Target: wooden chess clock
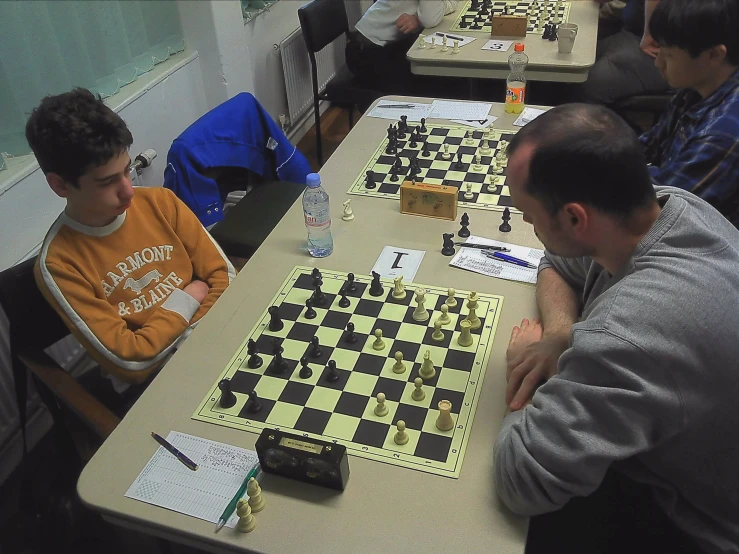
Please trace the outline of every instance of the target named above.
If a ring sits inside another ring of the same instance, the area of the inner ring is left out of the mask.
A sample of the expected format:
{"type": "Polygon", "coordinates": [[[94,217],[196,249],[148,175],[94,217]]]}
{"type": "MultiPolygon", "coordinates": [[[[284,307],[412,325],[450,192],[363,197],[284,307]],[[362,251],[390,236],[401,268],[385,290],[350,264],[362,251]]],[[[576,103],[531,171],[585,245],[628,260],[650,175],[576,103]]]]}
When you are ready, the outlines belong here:
{"type": "Polygon", "coordinates": [[[273,429],[264,428],[255,444],[262,471],[341,491],[345,489],[349,475],[349,468],[346,447],[340,444],[324,441],[273,429]]]}
{"type": "Polygon", "coordinates": [[[457,217],[458,190],[455,186],[420,183],[406,181],[401,185],[400,194],[400,209],[401,213],[449,220],[454,221],[457,217]]]}
{"type": "Polygon", "coordinates": [[[491,26],[492,24],[491,36],[496,37],[504,36],[511,37],[526,37],[528,21],[526,17],[509,15],[491,15],[491,26]]]}

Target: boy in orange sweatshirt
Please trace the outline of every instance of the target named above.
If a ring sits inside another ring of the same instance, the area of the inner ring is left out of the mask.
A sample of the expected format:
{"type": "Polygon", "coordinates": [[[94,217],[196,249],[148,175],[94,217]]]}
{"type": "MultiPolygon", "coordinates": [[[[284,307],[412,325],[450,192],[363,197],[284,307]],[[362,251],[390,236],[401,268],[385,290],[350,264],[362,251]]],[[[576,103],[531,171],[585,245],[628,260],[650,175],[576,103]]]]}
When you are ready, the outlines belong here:
{"type": "Polygon", "coordinates": [[[130,159],[128,151],[133,141],[131,133],[123,120],[88,90],[79,88],[67,93],[46,97],[32,113],[26,125],[26,137],[52,190],[66,201],[66,208],[47,233],[35,267],[36,280],[40,289],[76,337],[112,380],[116,390],[123,391],[130,384],[143,383],[152,372],[163,364],[176,346],[208,311],[236,275],[232,265],[192,212],[169,190],[162,188],[133,188],[129,173],[130,159]]]}

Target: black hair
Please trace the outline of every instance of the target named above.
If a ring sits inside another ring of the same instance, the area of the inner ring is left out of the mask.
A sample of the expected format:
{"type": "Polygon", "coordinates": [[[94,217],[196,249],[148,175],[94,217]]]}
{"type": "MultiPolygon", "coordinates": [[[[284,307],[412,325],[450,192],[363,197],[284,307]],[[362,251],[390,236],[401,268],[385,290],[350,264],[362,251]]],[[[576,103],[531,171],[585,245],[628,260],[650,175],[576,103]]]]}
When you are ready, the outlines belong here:
{"type": "Polygon", "coordinates": [[[129,148],[133,141],[133,136],[123,120],[104,103],[100,97],[83,88],[76,88],[69,92],[43,98],[39,106],[33,110],[27,122],[25,132],[26,138],[44,174],[53,172],[58,174],[66,181],[74,186],[78,186],[78,179],[89,169],[106,163],[129,148]]]}
{"type": "Polygon", "coordinates": [[[662,0],[654,9],[649,22],[649,32],[658,43],[670,47],[676,47],[686,50],[694,59],[704,51],[718,45],[724,45],[727,50],[727,59],[733,65],[739,65],[739,0],[662,0]]]}
{"type": "Polygon", "coordinates": [[[638,209],[646,206],[656,199],[642,146],[631,128],[616,114],[603,106],[584,104],[566,104],[547,111],[521,129],[512,139],[507,150],[509,158],[524,144],[532,145],[533,149],[528,168],[527,192],[539,200],[553,216],[567,203],[578,202],[587,204],[624,222],[638,209]]]}

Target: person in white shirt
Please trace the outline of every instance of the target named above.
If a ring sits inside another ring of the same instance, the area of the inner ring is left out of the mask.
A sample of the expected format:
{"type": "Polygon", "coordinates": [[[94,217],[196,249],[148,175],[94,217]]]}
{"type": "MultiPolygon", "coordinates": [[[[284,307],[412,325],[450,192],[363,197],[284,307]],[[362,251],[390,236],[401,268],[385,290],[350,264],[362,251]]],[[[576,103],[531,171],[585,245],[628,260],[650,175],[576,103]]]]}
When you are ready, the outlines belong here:
{"type": "Polygon", "coordinates": [[[406,94],[412,92],[413,78],[406,56],[407,51],[422,30],[437,26],[445,15],[452,13],[457,9],[458,0],[377,0],[366,12],[356,26],[346,47],[346,61],[349,68],[362,86],[388,94],[406,94]]]}

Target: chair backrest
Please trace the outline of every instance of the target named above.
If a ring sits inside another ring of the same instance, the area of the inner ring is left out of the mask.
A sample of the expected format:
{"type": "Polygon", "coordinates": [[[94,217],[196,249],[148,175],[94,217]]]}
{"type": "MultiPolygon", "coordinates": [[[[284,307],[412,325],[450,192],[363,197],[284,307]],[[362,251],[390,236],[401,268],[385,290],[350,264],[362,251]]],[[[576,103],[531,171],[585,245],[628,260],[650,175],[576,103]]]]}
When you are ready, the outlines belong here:
{"type": "Polygon", "coordinates": [[[319,51],[345,33],[349,31],[348,20],[344,0],[314,0],[297,10],[305,42],[309,53],[313,54],[319,51]]]}

